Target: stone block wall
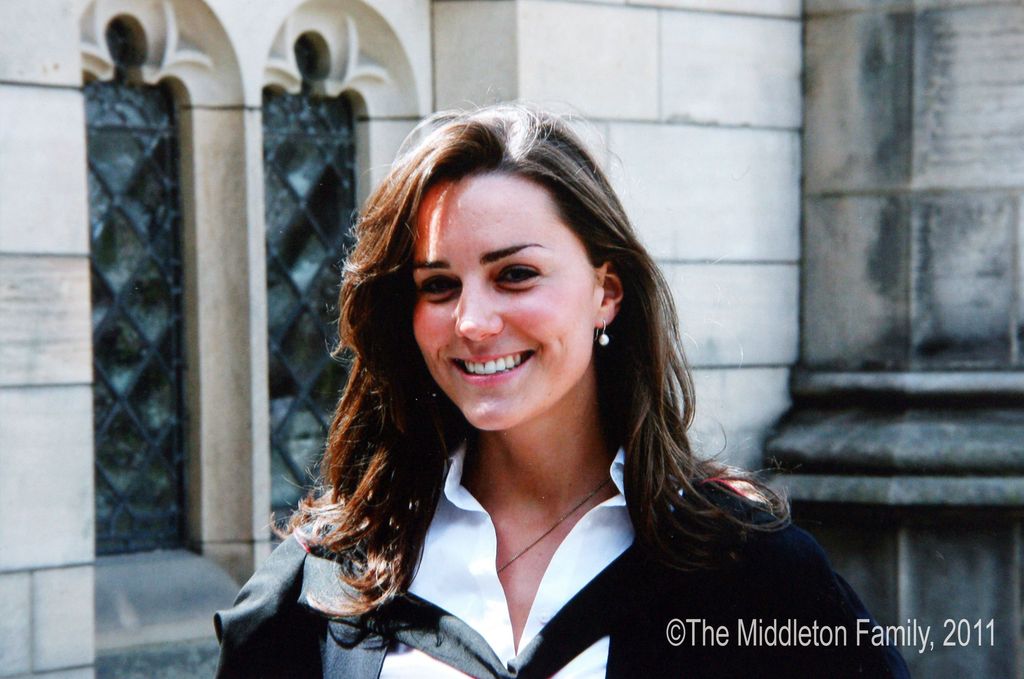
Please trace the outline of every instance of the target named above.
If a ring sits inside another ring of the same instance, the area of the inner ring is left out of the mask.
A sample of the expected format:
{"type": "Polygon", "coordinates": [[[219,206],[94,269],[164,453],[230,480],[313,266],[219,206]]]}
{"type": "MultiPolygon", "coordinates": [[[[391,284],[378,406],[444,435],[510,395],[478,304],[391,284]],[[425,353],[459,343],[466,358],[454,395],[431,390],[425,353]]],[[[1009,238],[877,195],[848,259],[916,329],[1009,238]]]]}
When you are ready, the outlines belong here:
{"type": "Polygon", "coordinates": [[[801,354],[809,366],[849,369],[1007,368],[1020,365],[1021,307],[1020,278],[1021,122],[1024,118],[1024,67],[1018,57],[1024,47],[1024,8],[995,2],[940,2],[926,3],[874,2],[868,10],[850,11],[860,4],[819,0],[808,5],[807,54],[805,249],[815,252],[805,272],[805,308],[809,320],[801,354]]]}
{"type": "Polygon", "coordinates": [[[801,89],[801,6],[797,0],[671,0],[590,2],[574,0],[435,0],[433,6],[435,46],[435,108],[463,107],[517,98],[585,117],[578,127],[605,163],[632,220],[673,286],[697,386],[695,439],[702,450],[745,466],[761,466],[761,446],[767,427],[789,406],[787,377],[797,354],[799,251],[801,89]]]}
{"type": "Polygon", "coordinates": [[[91,354],[84,111],[80,89],[80,59],[74,45],[58,45],[53,38],[61,30],[76,35],[74,2],[50,0],[36,3],[4,3],[0,8],[0,359],[0,617],[0,676],[91,677],[94,652],[92,601],[94,585],[91,354]]]}

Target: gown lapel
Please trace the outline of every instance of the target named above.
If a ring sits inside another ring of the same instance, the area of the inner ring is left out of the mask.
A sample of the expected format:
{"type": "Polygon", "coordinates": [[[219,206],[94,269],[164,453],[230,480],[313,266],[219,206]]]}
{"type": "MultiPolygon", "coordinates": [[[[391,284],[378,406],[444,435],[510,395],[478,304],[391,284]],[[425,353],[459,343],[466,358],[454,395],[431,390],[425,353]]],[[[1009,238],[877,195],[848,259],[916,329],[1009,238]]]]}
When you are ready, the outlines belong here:
{"type": "MultiPolygon", "coordinates": [[[[573,597],[506,667],[482,636],[462,620],[430,602],[410,594],[400,597],[370,616],[336,617],[330,619],[323,644],[324,676],[333,679],[378,677],[389,643],[393,639],[425,653],[471,676],[499,679],[529,679],[549,677],[602,637],[613,636],[629,617],[642,607],[644,596],[635,596],[638,583],[643,581],[641,552],[634,543],[573,597]],[[623,602],[621,594],[626,591],[632,592],[629,602],[623,602]]],[[[314,602],[329,603],[350,596],[338,578],[336,562],[311,555],[306,559],[300,602],[315,609],[314,602]]]]}

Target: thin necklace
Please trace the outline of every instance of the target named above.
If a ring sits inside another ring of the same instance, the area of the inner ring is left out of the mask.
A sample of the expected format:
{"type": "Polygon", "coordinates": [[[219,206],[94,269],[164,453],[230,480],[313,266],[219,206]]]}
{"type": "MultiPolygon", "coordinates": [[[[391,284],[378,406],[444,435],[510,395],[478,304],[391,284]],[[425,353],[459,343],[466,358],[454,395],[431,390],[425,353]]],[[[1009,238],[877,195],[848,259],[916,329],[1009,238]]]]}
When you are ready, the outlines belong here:
{"type": "Polygon", "coordinates": [[[501,573],[506,569],[514,562],[535,546],[552,532],[562,523],[578,510],[612,480],[608,477],[588,494],[578,503],[564,514],[549,528],[546,531],[517,553],[503,565],[497,569],[497,574],[501,573]]]}

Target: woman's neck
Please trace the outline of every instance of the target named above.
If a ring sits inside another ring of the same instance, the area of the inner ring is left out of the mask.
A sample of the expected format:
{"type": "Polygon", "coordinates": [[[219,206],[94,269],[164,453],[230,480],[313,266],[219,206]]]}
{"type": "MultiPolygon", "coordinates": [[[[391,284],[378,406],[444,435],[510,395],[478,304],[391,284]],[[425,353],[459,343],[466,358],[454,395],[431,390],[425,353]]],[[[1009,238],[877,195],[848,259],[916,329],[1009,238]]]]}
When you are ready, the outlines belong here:
{"type": "Polygon", "coordinates": [[[576,501],[608,477],[608,469],[614,455],[602,431],[595,403],[593,409],[570,421],[547,421],[502,432],[479,431],[475,447],[467,457],[464,484],[489,512],[515,507],[530,507],[543,512],[561,513],[566,505],[576,501]]]}

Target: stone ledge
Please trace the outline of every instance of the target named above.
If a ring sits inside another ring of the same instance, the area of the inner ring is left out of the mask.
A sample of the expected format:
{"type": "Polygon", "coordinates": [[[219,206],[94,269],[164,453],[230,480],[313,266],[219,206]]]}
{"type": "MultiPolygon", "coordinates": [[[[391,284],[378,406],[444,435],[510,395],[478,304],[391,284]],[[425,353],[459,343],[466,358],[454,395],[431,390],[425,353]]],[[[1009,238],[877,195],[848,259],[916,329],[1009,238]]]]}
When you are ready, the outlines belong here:
{"type": "Polygon", "coordinates": [[[219,655],[219,647],[214,639],[203,641],[181,642],[173,644],[162,644],[133,648],[126,651],[113,651],[99,654],[96,660],[96,679],[179,679],[199,677],[211,677],[215,674],[219,655]]]}
{"type": "Polygon", "coordinates": [[[907,476],[893,477],[799,474],[778,474],[769,481],[772,488],[785,492],[789,500],[804,502],[900,506],[971,507],[1024,507],[1024,476],[998,477],[971,477],[907,476]]]}
{"type": "Polygon", "coordinates": [[[766,456],[784,469],[815,474],[894,474],[952,476],[1024,476],[1024,410],[1019,408],[927,409],[910,409],[882,411],[865,408],[826,409],[804,407],[793,410],[777,428],[776,434],[766,443],[766,456]]]}
{"type": "Polygon", "coordinates": [[[110,655],[123,655],[144,646],[177,642],[208,642],[214,640],[213,614],[216,610],[230,606],[239,588],[235,581],[214,563],[198,555],[182,550],[171,550],[98,558],[96,562],[96,644],[98,653],[110,655]]]}
{"type": "Polygon", "coordinates": [[[1024,402],[1024,371],[975,371],[859,372],[794,370],[792,377],[791,390],[795,398],[835,401],[835,396],[842,396],[844,401],[857,398],[873,399],[895,397],[910,399],[939,399],[982,398],[1017,403],[1024,402]]]}

